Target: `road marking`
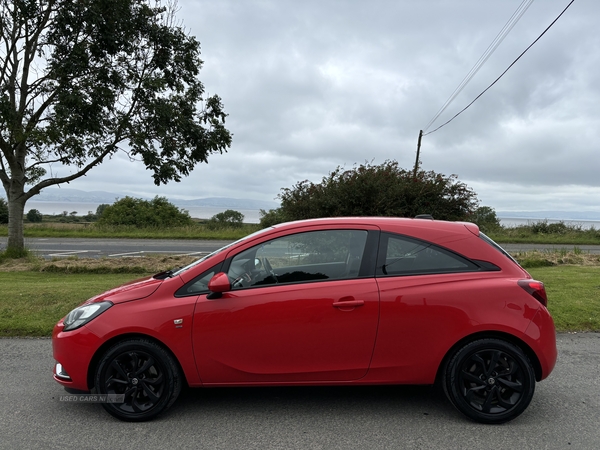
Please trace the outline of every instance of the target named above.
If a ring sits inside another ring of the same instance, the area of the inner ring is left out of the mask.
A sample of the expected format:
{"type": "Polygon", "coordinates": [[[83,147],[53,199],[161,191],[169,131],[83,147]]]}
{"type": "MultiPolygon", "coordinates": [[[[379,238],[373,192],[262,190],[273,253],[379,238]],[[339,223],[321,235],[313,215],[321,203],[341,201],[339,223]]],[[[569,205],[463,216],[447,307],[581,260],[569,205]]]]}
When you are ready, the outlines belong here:
{"type": "Polygon", "coordinates": [[[206,255],[211,252],[183,252],[161,251],[139,251],[137,252],[131,252],[115,254],[110,254],[106,256],[111,257],[123,257],[127,256],[138,257],[143,257],[144,252],[149,254],[152,253],[164,255],[181,256],[195,256],[206,255]]]}
{"type": "Polygon", "coordinates": [[[48,254],[48,256],[55,257],[59,257],[63,256],[65,257],[72,256],[84,253],[88,253],[88,251],[86,250],[78,250],[76,251],[61,251],[60,253],[56,253],[48,254]]]}
{"type": "Polygon", "coordinates": [[[109,254],[108,257],[118,257],[134,255],[141,255],[136,257],[138,257],[142,256],[141,254],[145,253],[144,251],[140,251],[138,252],[132,252],[116,254],[109,254]]]}

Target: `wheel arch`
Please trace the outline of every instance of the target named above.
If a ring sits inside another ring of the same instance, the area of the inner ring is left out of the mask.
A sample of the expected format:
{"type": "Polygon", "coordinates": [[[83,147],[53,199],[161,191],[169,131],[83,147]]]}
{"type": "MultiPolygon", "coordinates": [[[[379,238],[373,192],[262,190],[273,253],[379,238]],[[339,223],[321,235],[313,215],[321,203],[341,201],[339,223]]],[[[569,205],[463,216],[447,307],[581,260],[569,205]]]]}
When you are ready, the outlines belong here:
{"type": "Polygon", "coordinates": [[[158,345],[170,354],[170,355],[176,363],[180,373],[186,386],[188,385],[186,375],[178,359],[174,353],[165,343],[154,337],[143,333],[127,333],[115,336],[105,342],[97,349],[92,358],[88,367],[87,376],[87,384],[89,389],[91,390],[95,388],[94,381],[96,369],[104,353],[111,347],[120,342],[132,339],[144,339],[152,342],[158,345]]]}
{"type": "Polygon", "coordinates": [[[447,363],[458,350],[471,342],[482,339],[500,339],[508,342],[518,347],[522,350],[532,363],[536,381],[540,381],[542,378],[542,368],[538,357],[531,347],[523,340],[511,334],[498,331],[485,331],[476,333],[466,336],[454,344],[446,353],[440,363],[436,375],[436,385],[440,382],[444,369],[447,363]]]}

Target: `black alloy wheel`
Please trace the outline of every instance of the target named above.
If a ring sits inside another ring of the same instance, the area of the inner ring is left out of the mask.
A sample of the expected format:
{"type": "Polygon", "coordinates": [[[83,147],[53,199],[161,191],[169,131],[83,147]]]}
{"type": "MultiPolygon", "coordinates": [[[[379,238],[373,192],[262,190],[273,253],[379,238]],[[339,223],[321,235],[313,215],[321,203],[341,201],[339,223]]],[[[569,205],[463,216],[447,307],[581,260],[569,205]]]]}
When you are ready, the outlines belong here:
{"type": "Polygon", "coordinates": [[[532,364],[520,348],[508,342],[497,339],[482,339],[467,344],[455,353],[446,366],[442,380],[445,393],[453,405],[466,416],[478,422],[492,424],[500,424],[513,419],[522,413],[530,403],[535,389],[535,376],[532,364]]]}
{"type": "Polygon", "coordinates": [[[163,412],[173,404],[180,392],[182,382],[180,372],[172,356],[162,347],[151,341],[139,339],[120,342],[106,352],[100,361],[95,378],[95,392],[99,395],[106,395],[108,401],[101,403],[108,413],[121,420],[128,421],[143,421],[151,419],[163,412]]]}

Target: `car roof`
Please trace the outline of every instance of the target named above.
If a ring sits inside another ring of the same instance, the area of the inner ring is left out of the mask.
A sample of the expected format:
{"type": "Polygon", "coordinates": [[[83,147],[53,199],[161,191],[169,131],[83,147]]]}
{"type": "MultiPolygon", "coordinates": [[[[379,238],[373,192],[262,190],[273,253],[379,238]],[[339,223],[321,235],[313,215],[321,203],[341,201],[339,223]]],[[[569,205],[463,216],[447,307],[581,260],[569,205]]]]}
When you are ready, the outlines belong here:
{"type": "Polygon", "coordinates": [[[368,225],[380,227],[382,230],[397,231],[402,228],[409,229],[433,230],[457,233],[469,232],[479,236],[479,228],[475,224],[468,222],[457,222],[419,218],[385,217],[373,217],[359,216],[357,217],[340,217],[309,219],[284,223],[276,225],[273,228],[283,231],[284,229],[308,226],[329,225],[368,225]]]}

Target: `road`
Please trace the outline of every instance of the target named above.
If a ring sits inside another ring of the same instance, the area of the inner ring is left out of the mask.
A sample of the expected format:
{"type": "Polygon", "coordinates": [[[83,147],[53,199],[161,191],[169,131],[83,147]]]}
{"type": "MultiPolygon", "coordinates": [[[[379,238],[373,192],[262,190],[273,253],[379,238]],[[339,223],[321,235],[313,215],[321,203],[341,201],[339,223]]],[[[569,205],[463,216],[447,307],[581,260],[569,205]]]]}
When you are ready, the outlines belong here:
{"type": "Polygon", "coordinates": [[[579,334],[562,334],[558,336],[559,360],[555,370],[548,379],[538,384],[532,403],[522,416],[507,424],[496,426],[476,424],[463,417],[436,390],[426,387],[264,388],[228,388],[186,390],[166,414],[149,423],[123,423],[106,414],[100,405],[64,401],[65,392],[51,377],[53,363],[50,339],[0,339],[0,449],[57,449],[134,448],[155,449],[178,448],[219,449],[436,449],[592,449],[600,447],[600,430],[598,419],[600,408],[600,333],[579,334]]]}
{"type": "MultiPolygon", "coordinates": [[[[45,258],[65,257],[76,256],[82,258],[141,256],[148,254],[195,255],[201,256],[211,252],[231,242],[219,240],[186,240],[142,239],[100,239],[78,238],[27,238],[24,245],[36,254],[45,258]]],[[[0,249],[5,248],[7,239],[3,236],[0,240],[0,249]]]]}
{"type": "MultiPolygon", "coordinates": [[[[77,256],[83,258],[102,257],[142,256],[146,254],[187,254],[200,256],[213,251],[231,242],[232,241],[192,240],[140,239],[100,239],[78,238],[27,238],[25,244],[30,250],[39,255],[46,258],[77,256]]],[[[541,250],[558,250],[562,249],[571,250],[576,246],[570,245],[542,244],[501,244],[509,252],[525,251],[534,249],[541,250]]],[[[600,245],[578,245],[577,248],[586,253],[600,254],[600,245]]],[[[7,237],[0,237],[0,249],[5,248],[7,237]]]]}

